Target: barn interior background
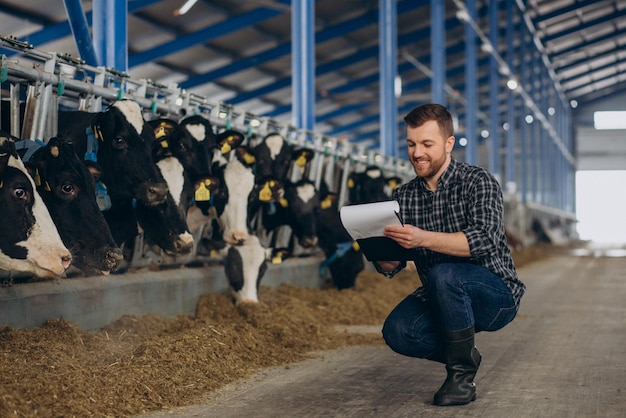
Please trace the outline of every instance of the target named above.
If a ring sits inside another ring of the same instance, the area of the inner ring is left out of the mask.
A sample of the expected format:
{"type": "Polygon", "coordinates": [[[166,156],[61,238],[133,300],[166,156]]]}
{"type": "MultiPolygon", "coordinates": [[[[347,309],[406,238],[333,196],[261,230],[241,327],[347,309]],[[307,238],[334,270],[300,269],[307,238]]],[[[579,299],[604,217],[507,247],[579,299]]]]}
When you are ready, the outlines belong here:
{"type": "MultiPolygon", "coordinates": [[[[390,174],[411,175],[404,153],[401,116],[417,104],[432,101],[448,104],[457,121],[457,158],[487,167],[499,178],[506,192],[508,233],[524,246],[544,238],[558,244],[577,238],[575,180],[577,170],[626,170],[626,146],[618,130],[594,130],[593,111],[622,110],[624,99],[625,0],[582,1],[343,1],[197,1],[183,14],[184,1],[52,1],[45,10],[34,0],[0,1],[1,53],[2,105],[16,115],[19,103],[30,99],[37,104],[34,119],[10,125],[18,137],[44,140],[55,131],[53,114],[59,106],[78,106],[95,111],[120,98],[132,98],[142,106],[146,116],[204,114],[220,129],[235,128],[253,136],[278,131],[295,144],[315,151],[316,159],[308,175],[318,181],[326,164],[360,172],[372,163],[390,174]]],[[[140,251],[134,259],[135,266],[182,264],[162,254],[140,251]]],[[[276,268],[275,277],[293,276],[281,273],[288,267],[297,270],[309,266],[315,274],[319,260],[298,260],[276,268]]],[[[195,285],[208,273],[184,269],[195,285]]],[[[168,272],[149,272],[149,284],[157,278],[167,281],[168,272]]],[[[218,285],[203,285],[198,291],[224,289],[218,285]]],[[[345,201],[345,180],[337,186],[345,201]]],[[[40,292],[33,286],[13,292],[40,292]]],[[[32,313],[32,324],[41,319],[32,313]]],[[[211,271],[218,281],[221,273],[211,271]]],[[[182,305],[190,303],[185,295],[182,305]]]]}

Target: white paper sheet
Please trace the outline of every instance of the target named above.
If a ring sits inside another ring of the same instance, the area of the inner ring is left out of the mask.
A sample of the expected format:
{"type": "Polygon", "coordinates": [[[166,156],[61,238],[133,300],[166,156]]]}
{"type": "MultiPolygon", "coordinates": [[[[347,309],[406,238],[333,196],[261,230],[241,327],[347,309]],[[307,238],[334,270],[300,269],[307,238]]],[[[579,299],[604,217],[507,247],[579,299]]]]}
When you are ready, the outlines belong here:
{"type": "Polygon", "coordinates": [[[340,217],[343,225],[354,240],[372,237],[384,236],[384,227],[391,225],[402,225],[399,216],[399,205],[397,201],[385,201],[365,204],[344,206],[340,211],[340,217]]]}

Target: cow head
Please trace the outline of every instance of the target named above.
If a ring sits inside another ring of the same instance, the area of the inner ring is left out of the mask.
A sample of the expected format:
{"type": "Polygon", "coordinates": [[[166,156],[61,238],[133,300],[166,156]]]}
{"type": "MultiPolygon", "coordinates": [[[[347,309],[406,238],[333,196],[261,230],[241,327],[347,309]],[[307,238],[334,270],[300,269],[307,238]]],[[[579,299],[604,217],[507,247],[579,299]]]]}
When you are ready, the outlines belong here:
{"type": "Polygon", "coordinates": [[[71,262],[71,255],[61,239],[48,210],[36,190],[35,185],[18,155],[15,148],[15,139],[5,134],[0,134],[0,214],[0,268],[7,270],[30,273],[43,278],[57,277],[63,275],[71,262]]]}
{"type": "Polygon", "coordinates": [[[145,123],[139,106],[136,102],[128,100],[114,102],[106,111],[96,114],[92,122],[93,137],[87,140],[97,142],[97,161],[103,168],[102,180],[114,199],[125,200],[135,199],[146,205],[155,205],[163,203],[167,198],[168,188],[157,169],[151,154],[151,146],[154,141],[154,135],[149,126],[145,123]]]}
{"type": "Polygon", "coordinates": [[[320,207],[320,203],[319,194],[313,182],[304,179],[294,184],[290,184],[285,187],[285,197],[281,201],[287,212],[287,222],[291,227],[298,240],[299,244],[305,248],[315,247],[318,240],[316,234],[317,213],[320,207]]]}
{"type": "Polygon", "coordinates": [[[220,192],[215,201],[215,206],[223,233],[223,239],[228,243],[234,245],[242,245],[249,236],[248,212],[249,206],[249,197],[255,186],[255,176],[253,172],[253,168],[255,163],[255,157],[250,151],[248,147],[242,146],[235,150],[237,157],[233,159],[225,166],[221,175],[222,187],[220,192]]]}
{"type": "Polygon", "coordinates": [[[263,247],[256,236],[250,236],[243,245],[237,246],[229,247],[224,258],[224,264],[225,272],[235,303],[258,303],[258,291],[260,283],[267,269],[267,264],[268,250],[263,247]]]}
{"type": "Polygon", "coordinates": [[[368,166],[363,172],[355,173],[351,173],[348,179],[349,199],[351,204],[355,204],[370,203],[388,200],[389,196],[387,191],[389,187],[381,169],[376,166],[368,166]]]}
{"type": "Polygon", "coordinates": [[[27,163],[39,192],[46,205],[64,243],[72,252],[73,264],[86,275],[106,274],[117,268],[123,257],[111,234],[109,227],[96,201],[96,189],[94,179],[87,167],[75,153],[71,144],[56,137],[50,139],[47,145],[34,153],[27,163]]]}
{"type": "Polygon", "coordinates": [[[254,148],[256,163],[255,171],[258,179],[268,176],[272,176],[279,179],[286,179],[293,159],[293,150],[284,138],[279,133],[270,133],[254,148]]]}

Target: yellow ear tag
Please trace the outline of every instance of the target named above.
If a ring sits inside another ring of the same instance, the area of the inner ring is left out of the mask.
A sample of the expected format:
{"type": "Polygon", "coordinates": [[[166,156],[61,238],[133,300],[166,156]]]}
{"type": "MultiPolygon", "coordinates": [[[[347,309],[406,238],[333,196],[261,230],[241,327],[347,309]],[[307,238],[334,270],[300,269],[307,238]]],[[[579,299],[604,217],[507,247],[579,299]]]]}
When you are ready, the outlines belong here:
{"type": "Polygon", "coordinates": [[[282,254],[283,253],[279,252],[271,259],[272,264],[281,264],[283,260],[282,258],[282,254]]]}
{"type": "Polygon", "coordinates": [[[200,202],[210,201],[210,192],[205,183],[204,182],[200,184],[198,188],[195,192],[194,197],[195,201],[200,202]]]}
{"type": "Polygon", "coordinates": [[[295,164],[301,167],[304,167],[307,162],[306,154],[305,153],[301,153],[299,157],[296,160],[295,164]]]}
{"type": "Polygon", "coordinates": [[[231,145],[228,142],[224,142],[221,147],[221,153],[224,154],[225,154],[231,151],[232,149],[231,145]]]}
{"type": "Polygon", "coordinates": [[[279,201],[280,205],[284,208],[288,207],[288,202],[286,198],[282,197],[279,201]]]}
{"type": "Polygon", "coordinates": [[[51,191],[51,188],[49,184],[47,183],[49,182],[45,182],[45,184],[44,189],[49,192],[51,191]]]}
{"type": "Polygon", "coordinates": [[[155,133],[155,136],[157,140],[166,135],[164,124],[162,124],[162,125],[158,127],[155,133]]]}
{"type": "Polygon", "coordinates": [[[169,146],[168,141],[166,140],[162,140],[161,142],[160,140],[160,145],[163,149],[167,149],[169,146]]]}
{"type": "Polygon", "coordinates": [[[102,142],[104,141],[102,133],[99,127],[97,126],[93,128],[94,135],[95,137],[102,142]]]}
{"type": "Polygon", "coordinates": [[[360,247],[357,241],[353,241],[352,246],[352,247],[354,250],[355,251],[359,251],[360,249],[360,247]]]}
{"type": "Polygon", "coordinates": [[[248,164],[252,164],[255,162],[255,158],[253,154],[246,152],[243,157],[245,162],[248,164]]]}
{"type": "Polygon", "coordinates": [[[326,209],[330,208],[332,204],[332,200],[330,197],[326,197],[325,199],[320,202],[320,205],[321,209],[326,209]]]}
{"type": "Polygon", "coordinates": [[[219,254],[217,250],[213,249],[210,252],[210,257],[215,258],[219,256],[219,254]]]}
{"type": "Polygon", "coordinates": [[[34,181],[36,186],[41,186],[41,180],[40,175],[38,169],[36,169],[34,175],[34,181]]]}
{"type": "Polygon", "coordinates": [[[3,182],[4,181],[0,180],[0,189],[3,188],[3,182]]]}
{"type": "Polygon", "coordinates": [[[259,195],[259,199],[264,202],[268,202],[272,200],[272,192],[269,183],[265,183],[262,189],[260,190],[259,195]]]}
{"type": "Polygon", "coordinates": [[[355,184],[353,179],[351,178],[349,178],[347,183],[347,187],[350,188],[354,188],[355,184]]]}
{"type": "Polygon", "coordinates": [[[388,185],[391,187],[389,188],[395,189],[397,186],[397,182],[394,178],[394,180],[390,180],[388,183],[388,185]]]}

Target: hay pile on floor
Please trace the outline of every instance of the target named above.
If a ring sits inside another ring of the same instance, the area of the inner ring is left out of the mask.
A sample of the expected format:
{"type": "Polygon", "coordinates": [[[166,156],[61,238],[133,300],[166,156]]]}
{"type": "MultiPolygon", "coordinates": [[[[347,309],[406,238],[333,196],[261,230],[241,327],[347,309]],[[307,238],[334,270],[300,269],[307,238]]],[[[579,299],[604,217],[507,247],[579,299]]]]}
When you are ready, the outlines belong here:
{"type": "MultiPolygon", "coordinates": [[[[242,379],[263,368],[302,360],[310,351],[340,348],[348,345],[383,344],[380,334],[359,334],[337,331],[337,325],[381,325],[389,312],[398,302],[419,285],[416,274],[406,270],[391,280],[370,271],[365,271],[358,277],[355,289],[339,291],[335,289],[306,289],[285,285],[275,288],[261,287],[259,304],[234,306],[230,297],[222,294],[209,294],[201,296],[195,316],[182,315],[173,319],[154,316],[124,317],[95,333],[85,332],[70,322],[59,320],[49,321],[40,328],[29,330],[0,328],[0,417],[17,416],[131,416],[150,411],[191,404],[201,396],[234,381],[242,379]]],[[[516,263],[520,266],[530,260],[541,258],[543,252],[534,250],[516,256],[516,263]]]]}

